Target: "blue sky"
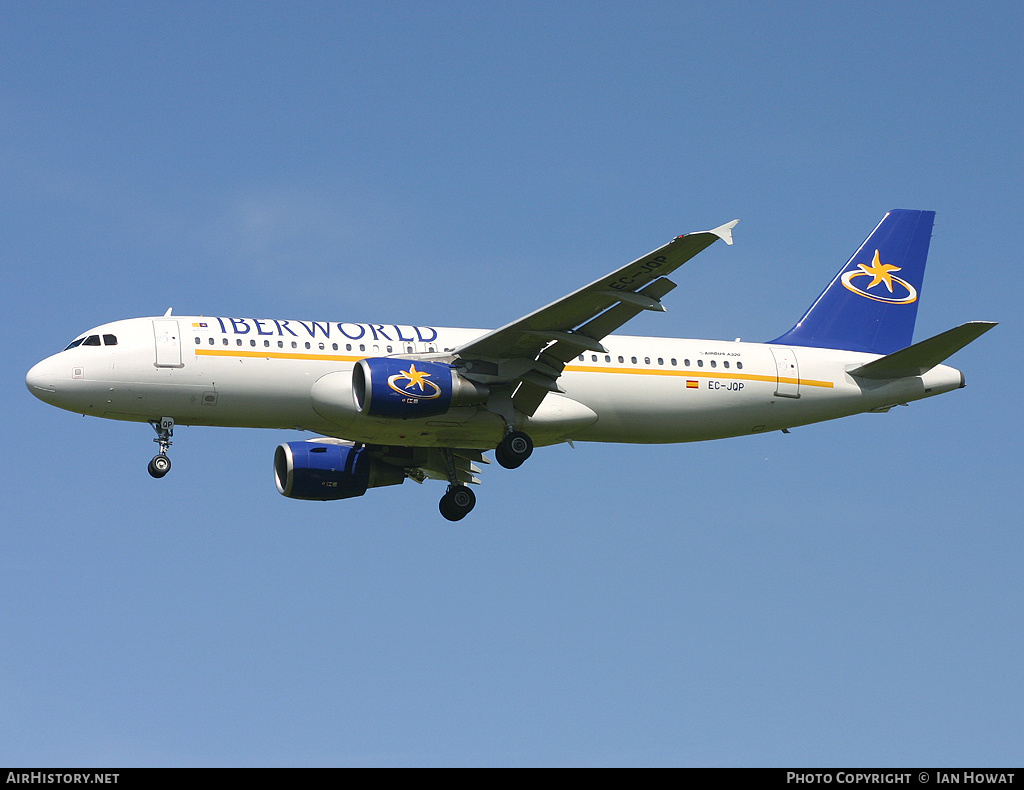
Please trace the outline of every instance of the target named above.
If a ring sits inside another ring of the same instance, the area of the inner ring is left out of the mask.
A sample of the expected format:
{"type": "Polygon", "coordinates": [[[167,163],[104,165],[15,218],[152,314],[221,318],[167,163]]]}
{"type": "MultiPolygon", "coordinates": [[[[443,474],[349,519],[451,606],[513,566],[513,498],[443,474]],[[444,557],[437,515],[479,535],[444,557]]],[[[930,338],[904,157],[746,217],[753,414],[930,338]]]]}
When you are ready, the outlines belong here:
{"type": "Polygon", "coordinates": [[[47,3],[0,2],[0,224],[6,324],[0,558],[0,763],[35,765],[1001,765],[1018,763],[1024,749],[1021,466],[1019,266],[1022,168],[1020,3],[47,3]],[[632,334],[769,340],[789,328],[883,215],[892,207],[938,211],[916,339],[975,318],[1003,323],[953,358],[969,387],[910,407],[770,435],[691,445],[547,447],[515,473],[489,466],[473,516],[453,526],[435,512],[442,486],[406,484],[335,504],[285,500],[271,482],[273,448],[296,433],[189,428],[176,431],[171,475],[150,480],[151,428],[62,413],[30,397],[24,372],[89,327],[118,318],[175,312],[484,327],[506,323],[683,233],[741,218],[734,248],[717,245],[680,271],[665,314],[638,316],[632,334]]]}

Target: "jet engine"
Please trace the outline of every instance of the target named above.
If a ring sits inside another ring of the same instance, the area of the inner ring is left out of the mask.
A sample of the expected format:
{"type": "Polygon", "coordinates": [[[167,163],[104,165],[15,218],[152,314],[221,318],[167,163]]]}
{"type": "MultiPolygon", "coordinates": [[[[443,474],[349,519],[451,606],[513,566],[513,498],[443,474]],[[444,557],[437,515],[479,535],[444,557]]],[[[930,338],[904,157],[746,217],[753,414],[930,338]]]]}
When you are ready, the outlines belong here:
{"type": "Polygon", "coordinates": [[[286,497],[306,500],[327,501],[362,496],[368,488],[399,484],[404,481],[405,473],[401,468],[372,459],[365,447],[358,448],[347,444],[298,441],[280,444],[276,449],[274,461],[275,480],[278,491],[286,497]]]}
{"type": "Polygon", "coordinates": [[[489,393],[488,385],[478,384],[463,377],[449,364],[435,362],[394,358],[367,358],[358,361],[350,371],[338,371],[324,375],[314,383],[311,392],[312,405],[319,414],[340,425],[352,425],[352,420],[364,417],[410,419],[430,417],[444,414],[454,407],[485,403],[489,393]]]}
{"type": "Polygon", "coordinates": [[[444,414],[453,406],[480,403],[487,399],[488,388],[461,377],[452,366],[443,363],[387,358],[367,358],[359,361],[353,369],[352,387],[355,405],[360,413],[367,416],[408,419],[434,416],[444,414]]]}

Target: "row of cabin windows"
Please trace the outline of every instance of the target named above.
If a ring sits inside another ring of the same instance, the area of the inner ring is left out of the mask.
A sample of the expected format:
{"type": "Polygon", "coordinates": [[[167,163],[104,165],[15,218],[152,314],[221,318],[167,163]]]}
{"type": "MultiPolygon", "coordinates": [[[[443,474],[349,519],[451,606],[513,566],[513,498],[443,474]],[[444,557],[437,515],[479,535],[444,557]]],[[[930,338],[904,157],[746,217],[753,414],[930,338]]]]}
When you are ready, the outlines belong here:
{"type": "MultiPolygon", "coordinates": [[[[68,348],[72,348],[80,344],[87,345],[100,345],[99,336],[91,336],[72,343],[68,348]]],[[[103,335],[105,345],[117,345],[116,337],[112,335],[103,335]]],[[[683,367],[691,368],[691,359],[683,359],[683,367]]],[[[327,350],[326,344],[321,342],[316,345],[320,351],[327,350]]],[[[698,368],[704,367],[704,360],[698,358],[695,363],[698,368]]],[[[678,360],[670,357],[669,364],[674,367],[678,366],[678,360]]],[[[290,348],[299,349],[298,341],[290,341],[290,348]]],[[[726,369],[730,369],[730,361],[723,359],[722,366],[726,369]]],[[[332,343],[330,348],[334,351],[341,350],[338,343],[332,343]]],[[[658,357],[656,361],[657,365],[664,366],[665,362],[664,358],[658,357]]],[[[345,351],[354,351],[353,344],[349,343],[345,345],[345,351]]],[[[231,341],[225,336],[222,340],[222,345],[229,346],[231,341]]],[[[264,339],[263,348],[271,348],[271,341],[264,339]]],[[[285,348],[285,341],[277,340],[277,348],[285,348]]],[[[366,344],[358,344],[358,351],[366,352],[366,344]]],[[[630,360],[631,364],[639,364],[637,356],[631,356],[630,360]]],[[[652,357],[644,357],[644,364],[652,365],[652,357]]],[[[307,340],[304,344],[305,349],[312,350],[312,343],[307,340]]],[[[208,337],[208,345],[215,345],[216,341],[214,337],[208,337]]],[[[625,364],[625,356],[618,355],[617,362],[625,364]]],[[[251,338],[249,342],[250,347],[257,347],[257,341],[251,338]]],[[[236,337],[236,346],[243,347],[243,340],[236,337]]],[[[386,353],[393,353],[393,345],[386,345],[386,353]]],[[[612,360],[611,355],[604,355],[604,361],[609,364],[612,360]]],[[[717,368],[717,360],[711,359],[710,368],[717,368]]],[[[203,342],[201,337],[195,336],[195,344],[199,345],[203,342]]],[[[595,354],[590,356],[593,362],[599,362],[599,356],[595,354]]],[[[742,361],[735,362],[737,370],[743,368],[742,361]]],[[[433,354],[436,350],[435,346],[430,346],[427,351],[433,354]]],[[[414,353],[413,347],[406,347],[406,353],[414,353]]],[[[579,361],[586,361],[585,355],[579,355],[579,361]]],[[[448,347],[445,352],[451,351],[448,347]]]]}
{"type": "MultiPolygon", "coordinates": [[[[696,367],[700,368],[704,367],[704,359],[696,359],[696,367]]],[[[674,367],[678,366],[678,362],[676,358],[669,358],[669,364],[674,367]]],[[[690,359],[683,359],[683,366],[688,368],[692,367],[690,359]]],[[[717,360],[711,358],[710,363],[710,368],[718,368],[717,360]]],[[[652,365],[652,357],[643,357],[644,364],[652,365]]],[[[730,361],[724,359],[722,363],[723,368],[730,369],[730,361]]],[[[664,366],[665,362],[664,358],[659,357],[656,360],[657,365],[664,366]]],[[[631,364],[638,364],[638,358],[633,355],[630,359],[631,364]]],[[[743,369],[743,363],[737,360],[735,364],[737,369],[743,369]]],[[[591,361],[596,362],[600,361],[598,355],[594,354],[591,357],[591,361]]],[[[620,355],[617,357],[618,363],[625,363],[625,357],[620,355]]],[[[611,355],[604,355],[604,361],[610,363],[612,359],[611,355]]],[[[579,361],[586,361],[585,355],[579,355],[579,361]]]]}
{"type": "MultiPolygon", "coordinates": [[[[327,344],[321,342],[316,345],[320,351],[327,350],[327,344]]],[[[298,341],[291,341],[289,346],[293,349],[299,349],[298,341]]],[[[336,351],[341,350],[338,343],[331,343],[331,350],[336,351]]],[[[263,348],[271,348],[271,340],[263,340],[263,348]]],[[[225,337],[221,339],[223,346],[230,346],[229,338],[225,337]]],[[[258,342],[254,339],[249,339],[249,347],[256,347],[258,342]]],[[[277,340],[277,348],[285,348],[285,341],[277,340]]],[[[358,344],[358,351],[366,352],[366,344],[358,344]]],[[[304,344],[305,349],[312,350],[312,343],[307,340],[304,344]]],[[[214,337],[208,337],[208,345],[215,345],[216,341],[214,337]]],[[[349,343],[345,345],[345,351],[353,351],[353,344],[349,343]]],[[[202,337],[195,336],[195,345],[201,345],[202,337]]],[[[243,346],[242,338],[236,338],[236,346],[243,346]]],[[[393,353],[392,345],[386,345],[386,353],[393,353]]],[[[430,346],[427,351],[435,352],[435,347],[430,346]]],[[[406,353],[413,353],[411,346],[406,353]]]]}
{"type": "Polygon", "coordinates": [[[77,339],[70,344],[64,349],[65,351],[79,346],[101,346],[99,345],[112,346],[117,345],[117,339],[115,335],[111,334],[105,334],[103,335],[93,335],[86,337],[77,339]]]}

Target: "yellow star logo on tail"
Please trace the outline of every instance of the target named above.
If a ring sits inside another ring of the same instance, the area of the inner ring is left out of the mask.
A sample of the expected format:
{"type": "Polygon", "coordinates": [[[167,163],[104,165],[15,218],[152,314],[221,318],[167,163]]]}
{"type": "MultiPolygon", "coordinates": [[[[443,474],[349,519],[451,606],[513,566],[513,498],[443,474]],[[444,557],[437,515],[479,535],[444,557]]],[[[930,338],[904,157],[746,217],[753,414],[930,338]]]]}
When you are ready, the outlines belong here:
{"type": "Polygon", "coordinates": [[[876,249],[872,263],[870,267],[864,264],[858,264],[859,268],[865,273],[872,276],[872,280],[867,286],[868,290],[880,282],[884,283],[891,294],[893,291],[893,286],[891,272],[900,271],[901,267],[881,263],[879,251],[876,249]]]}

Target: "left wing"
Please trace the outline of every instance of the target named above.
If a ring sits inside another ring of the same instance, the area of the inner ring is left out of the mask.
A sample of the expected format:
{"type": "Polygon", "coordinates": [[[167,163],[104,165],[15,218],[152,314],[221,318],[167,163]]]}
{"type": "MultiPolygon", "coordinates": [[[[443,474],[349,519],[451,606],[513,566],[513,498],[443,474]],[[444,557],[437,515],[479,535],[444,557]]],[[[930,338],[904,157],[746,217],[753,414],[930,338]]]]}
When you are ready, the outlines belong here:
{"type": "Polygon", "coordinates": [[[548,391],[559,391],[557,381],[567,362],[584,350],[606,352],[600,341],[643,310],[664,311],[660,299],[677,286],[665,277],[720,238],[732,245],[732,230],[739,220],[734,220],[715,229],[683,235],[602,278],[546,306],[454,350],[457,367],[470,378],[498,383],[518,384],[514,398],[515,409],[532,416],[548,391]]]}

